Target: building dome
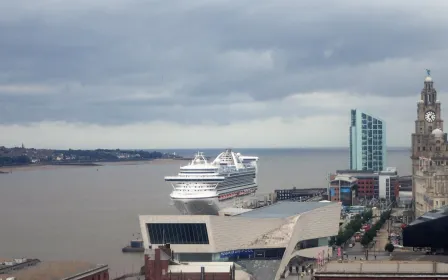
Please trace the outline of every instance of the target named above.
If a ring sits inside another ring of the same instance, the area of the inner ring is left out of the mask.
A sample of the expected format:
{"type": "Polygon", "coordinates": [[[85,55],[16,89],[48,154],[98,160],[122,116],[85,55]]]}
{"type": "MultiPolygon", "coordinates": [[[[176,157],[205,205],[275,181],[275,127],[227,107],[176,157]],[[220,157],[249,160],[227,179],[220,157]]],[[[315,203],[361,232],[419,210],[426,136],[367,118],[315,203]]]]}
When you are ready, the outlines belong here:
{"type": "Polygon", "coordinates": [[[433,82],[432,77],[428,76],[425,78],[425,82],[432,82],[432,80],[433,82]]]}
{"type": "Polygon", "coordinates": [[[438,128],[437,128],[433,130],[432,133],[435,137],[442,138],[444,134],[442,130],[438,128]]]}

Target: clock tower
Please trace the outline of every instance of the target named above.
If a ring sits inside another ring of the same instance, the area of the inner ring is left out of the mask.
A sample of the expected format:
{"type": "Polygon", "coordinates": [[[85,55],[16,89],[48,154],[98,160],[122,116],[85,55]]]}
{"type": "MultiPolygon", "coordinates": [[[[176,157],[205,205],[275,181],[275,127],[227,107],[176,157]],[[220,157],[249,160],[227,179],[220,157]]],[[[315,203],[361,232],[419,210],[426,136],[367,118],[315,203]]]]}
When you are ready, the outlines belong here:
{"type": "Polygon", "coordinates": [[[417,119],[415,122],[415,130],[412,136],[412,151],[413,193],[414,207],[416,218],[425,212],[446,204],[445,198],[448,198],[448,170],[445,165],[448,165],[448,155],[447,134],[443,132],[443,122],[441,114],[441,104],[437,97],[437,92],[434,87],[432,78],[430,74],[430,70],[427,70],[427,75],[424,81],[424,86],[421,92],[420,99],[417,103],[417,119]]]}

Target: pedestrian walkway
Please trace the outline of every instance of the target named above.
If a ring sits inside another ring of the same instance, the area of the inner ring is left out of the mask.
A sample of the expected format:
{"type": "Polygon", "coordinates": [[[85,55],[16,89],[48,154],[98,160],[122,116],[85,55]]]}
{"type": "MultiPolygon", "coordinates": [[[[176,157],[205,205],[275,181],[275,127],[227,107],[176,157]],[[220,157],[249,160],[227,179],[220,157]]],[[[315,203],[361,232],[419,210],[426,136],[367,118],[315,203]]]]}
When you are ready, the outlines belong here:
{"type": "Polygon", "coordinates": [[[384,252],[384,249],[387,243],[389,243],[389,241],[388,236],[389,238],[388,229],[388,222],[390,221],[386,221],[382,227],[378,232],[376,237],[375,238],[376,241],[374,250],[375,249],[378,252],[384,252]]]}

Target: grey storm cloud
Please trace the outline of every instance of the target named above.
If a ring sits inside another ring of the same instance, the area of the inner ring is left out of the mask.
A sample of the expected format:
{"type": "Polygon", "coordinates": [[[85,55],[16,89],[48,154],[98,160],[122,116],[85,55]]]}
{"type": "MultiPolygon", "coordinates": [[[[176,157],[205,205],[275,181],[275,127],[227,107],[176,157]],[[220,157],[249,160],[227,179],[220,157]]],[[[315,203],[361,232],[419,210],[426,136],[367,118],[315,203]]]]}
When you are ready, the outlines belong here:
{"type": "Polygon", "coordinates": [[[446,10],[446,5],[438,7],[399,1],[394,4],[363,5],[356,1],[300,1],[287,0],[278,2],[246,0],[238,1],[176,1],[110,0],[84,1],[17,0],[0,2],[0,123],[23,123],[48,120],[108,124],[142,122],[154,120],[165,120],[190,123],[201,122],[205,117],[224,123],[242,119],[267,117],[250,111],[232,112],[231,103],[245,101],[274,101],[293,94],[323,91],[347,91],[359,94],[404,96],[414,94],[420,89],[424,68],[431,68],[443,75],[448,72],[444,62],[448,56],[447,48],[448,20],[431,16],[431,11],[446,10]],[[28,85],[40,85],[48,88],[47,92],[38,91],[26,90],[28,85]],[[25,86],[20,91],[8,85],[25,86]],[[428,13],[421,13],[418,9],[426,9],[428,13]]]}

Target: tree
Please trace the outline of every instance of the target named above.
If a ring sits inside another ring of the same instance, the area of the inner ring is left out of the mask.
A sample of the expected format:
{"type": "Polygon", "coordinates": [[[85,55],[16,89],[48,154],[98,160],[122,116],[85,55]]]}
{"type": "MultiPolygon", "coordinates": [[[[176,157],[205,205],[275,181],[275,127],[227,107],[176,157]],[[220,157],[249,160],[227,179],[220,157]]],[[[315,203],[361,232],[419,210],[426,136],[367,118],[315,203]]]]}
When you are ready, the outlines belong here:
{"type": "Polygon", "coordinates": [[[0,155],[0,166],[5,166],[22,165],[26,165],[30,163],[31,163],[31,159],[28,156],[24,155],[20,155],[22,156],[10,157],[1,157],[0,155]]]}
{"type": "Polygon", "coordinates": [[[338,234],[335,239],[335,244],[338,246],[342,245],[346,240],[344,239],[345,235],[344,237],[344,231],[340,230],[339,230],[338,234]]]}
{"type": "Polygon", "coordinates": [[[366,232],[365,232],[364,236],[366,236],[370,239],[368,240],[374,240],[372,239],[376,236],[376,232],[375,227],[372,227],[371,229],[366,232]]]}
{"type": "Polygon", "coordinates": [[[393,252],[395,248],[393,244],[389,243],[388,242],[385,246],[385,251],[389,251],[387,252],[391,253],[393,252]]]}
{"type": "Polygon", "coordinates": [[[332,246],[336,244],[336,236],[332,236],[329,240],[329,246],[332,246]]]}
{"type": "Polygon", "coordinates": [[[363,223],[364,222],[366,222],[370,220],[373,216],[373,213],[370,209],[369,211],[365,211],[362,216],[363,223]]]}
{"type": "Polygon", "coordinates": [[[369,244],[371,240],[369,236],[366,234],[364,234],[362,238],[360,243],[365,247],[369,244]]]}

